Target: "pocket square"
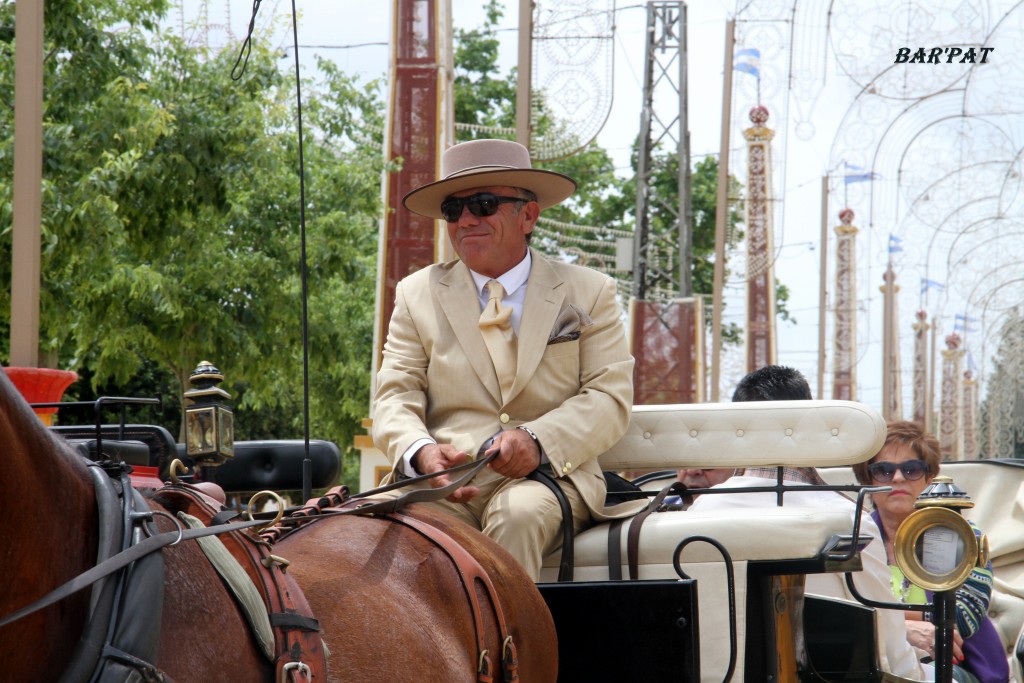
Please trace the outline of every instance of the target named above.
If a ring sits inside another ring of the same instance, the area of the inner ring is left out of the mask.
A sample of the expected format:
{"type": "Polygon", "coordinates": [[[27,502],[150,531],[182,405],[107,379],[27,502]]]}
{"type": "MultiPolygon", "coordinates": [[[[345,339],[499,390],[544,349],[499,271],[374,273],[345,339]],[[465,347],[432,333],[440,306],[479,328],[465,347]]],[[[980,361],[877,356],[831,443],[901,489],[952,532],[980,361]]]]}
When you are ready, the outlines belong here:
{"type": "Polygon", "coordinates": [[[575,340],[579,339],[580,335],[580,331],[576,331],[566,334],[553,337],[548,340],[547,345],[551,345],[575,340]]]}
{"type": "Polygon", "coordinates": [[[568,304],[559,312],[549,338],[548,344],[552,344],[579,339],[582,330],[594,323],[587,313],[574,304],[568,304]]]}

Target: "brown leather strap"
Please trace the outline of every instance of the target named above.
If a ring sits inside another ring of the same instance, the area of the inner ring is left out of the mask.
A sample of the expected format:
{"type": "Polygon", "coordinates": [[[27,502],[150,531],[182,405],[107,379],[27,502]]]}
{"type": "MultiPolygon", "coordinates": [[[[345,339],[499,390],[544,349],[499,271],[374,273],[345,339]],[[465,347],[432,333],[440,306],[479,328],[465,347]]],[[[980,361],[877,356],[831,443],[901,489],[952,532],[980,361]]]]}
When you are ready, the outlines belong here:
{"type": "Polygon", "coordinates": [[[621,528],[625,520],[620,518],[612,520],[608,527],[608,551],[607,555],[608,559],[609,579],[615,581],[622,580],[621,561],[621,528]]]}
{"type": "Polygon", "coordinates": [[[478,584],[484,587],[489,597],[499,631],[502,648],[501,658],[505,681],[509,683],[518,682],[518,658],[514,642],[509,632],[495,588],[488,574],[475,558],[463,547],[442,530],[418,519],[399,513],[391,513],[387,518],[413,529],[434,543],[446,553],[452,561],[461,577],[473,617],[478,647],[478,683],[489,683],[492,679],[490,671],[490,657],[485,644],[485,625],[475,587],[478,584]]]}
{"type": "Polygon", "coordinates": [[[685,495],[686,486],[677,480],[659,491],[650,502],[646,508],[631,519],[627,535],[627,557],[629,568],[629,580],[638,580],[639,551],[639,541],[642,524],[650,514],[658,509],[668,495],[685,495]]]}

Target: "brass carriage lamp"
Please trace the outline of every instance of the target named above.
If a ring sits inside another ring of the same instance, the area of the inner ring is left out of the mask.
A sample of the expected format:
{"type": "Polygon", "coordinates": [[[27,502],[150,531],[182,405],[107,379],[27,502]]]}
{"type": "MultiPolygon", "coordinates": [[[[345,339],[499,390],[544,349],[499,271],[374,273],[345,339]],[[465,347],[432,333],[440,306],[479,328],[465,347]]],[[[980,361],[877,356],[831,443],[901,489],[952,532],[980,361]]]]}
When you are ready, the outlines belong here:
{"type": "Polygon", "coordinates": [[[953,680],[952,669],[953,628],[955,623],[955,591],[966,581],[974,567],[987,565],[989,552],[987,537],[982,536],[980,542],[972,527],[962,515],[963,510],[973,507],[974,503],[964,491],[955,485],[949,476],[936,476],[915,501],[916,510],[907,517],[897,531],[894,541],[895,560],[909,581],[933,592],[932,604],[925,607],[936,627],[935,666],[937,683],[949,683],[953,680]]]}
{"type": "Polygon", "coordinates": [[[187,402],[185,409],[186,454],[199,466],[219,466],[234,456],[234,435],[233,412],[228,402],[230,394],[217,386],[224,378],[222,372],[206,360],[200,362],[189,378],[189,383],[194,387],[183,394],[187,402]]]}

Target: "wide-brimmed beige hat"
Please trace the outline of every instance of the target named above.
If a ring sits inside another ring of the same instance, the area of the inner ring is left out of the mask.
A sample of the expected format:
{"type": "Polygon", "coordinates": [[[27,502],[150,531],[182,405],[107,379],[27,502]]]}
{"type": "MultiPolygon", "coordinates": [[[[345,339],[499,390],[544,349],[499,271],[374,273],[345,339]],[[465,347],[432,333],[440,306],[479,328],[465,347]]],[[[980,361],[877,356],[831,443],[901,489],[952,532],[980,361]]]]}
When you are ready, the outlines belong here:
{"type": "Polygon", "coordinates": [[[542,210],[558,204],[571,195],[576,190],[576,181],[560,173],[532,168],[528,149],[517,142],[497,139],[480,139],[455,145],[442,152],[442,179],[409,192],[403,199],[403,205],[412,212],[437,219],[443,219],[440,209],[441,202],[454,193],[476,187],[495,186],[506,186],[522,188],[534,192],[542,210]]]}

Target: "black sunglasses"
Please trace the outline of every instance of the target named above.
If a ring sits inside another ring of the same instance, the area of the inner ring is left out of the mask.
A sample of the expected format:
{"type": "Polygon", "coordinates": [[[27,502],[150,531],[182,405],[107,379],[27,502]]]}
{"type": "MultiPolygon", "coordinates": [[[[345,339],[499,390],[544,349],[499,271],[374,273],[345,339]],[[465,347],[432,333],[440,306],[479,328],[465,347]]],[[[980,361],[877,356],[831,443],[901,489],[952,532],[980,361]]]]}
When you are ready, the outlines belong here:
{"type": "Polygon", "coordinates": [[[915,460],[909,460],[897,465],[891,462],[877,462],[869,465],[868,470],[873,480],[879,482],[891,482],[898,468],[906,481],[915,481],[921,479],[927,471],[927,465],[924,460],[917,459],[915,460]]]}
{"type": "Polygon", "coordinates": [[[497,211],[500,204],[506,203],[526,202],[530,200],[518,197],[501,196],[485,192],[463,197],[449,197],[441,203],[441,214],[447,222],[458,222],[465,206],[475,217],[484,217],[494,215],[497,211]]]}

